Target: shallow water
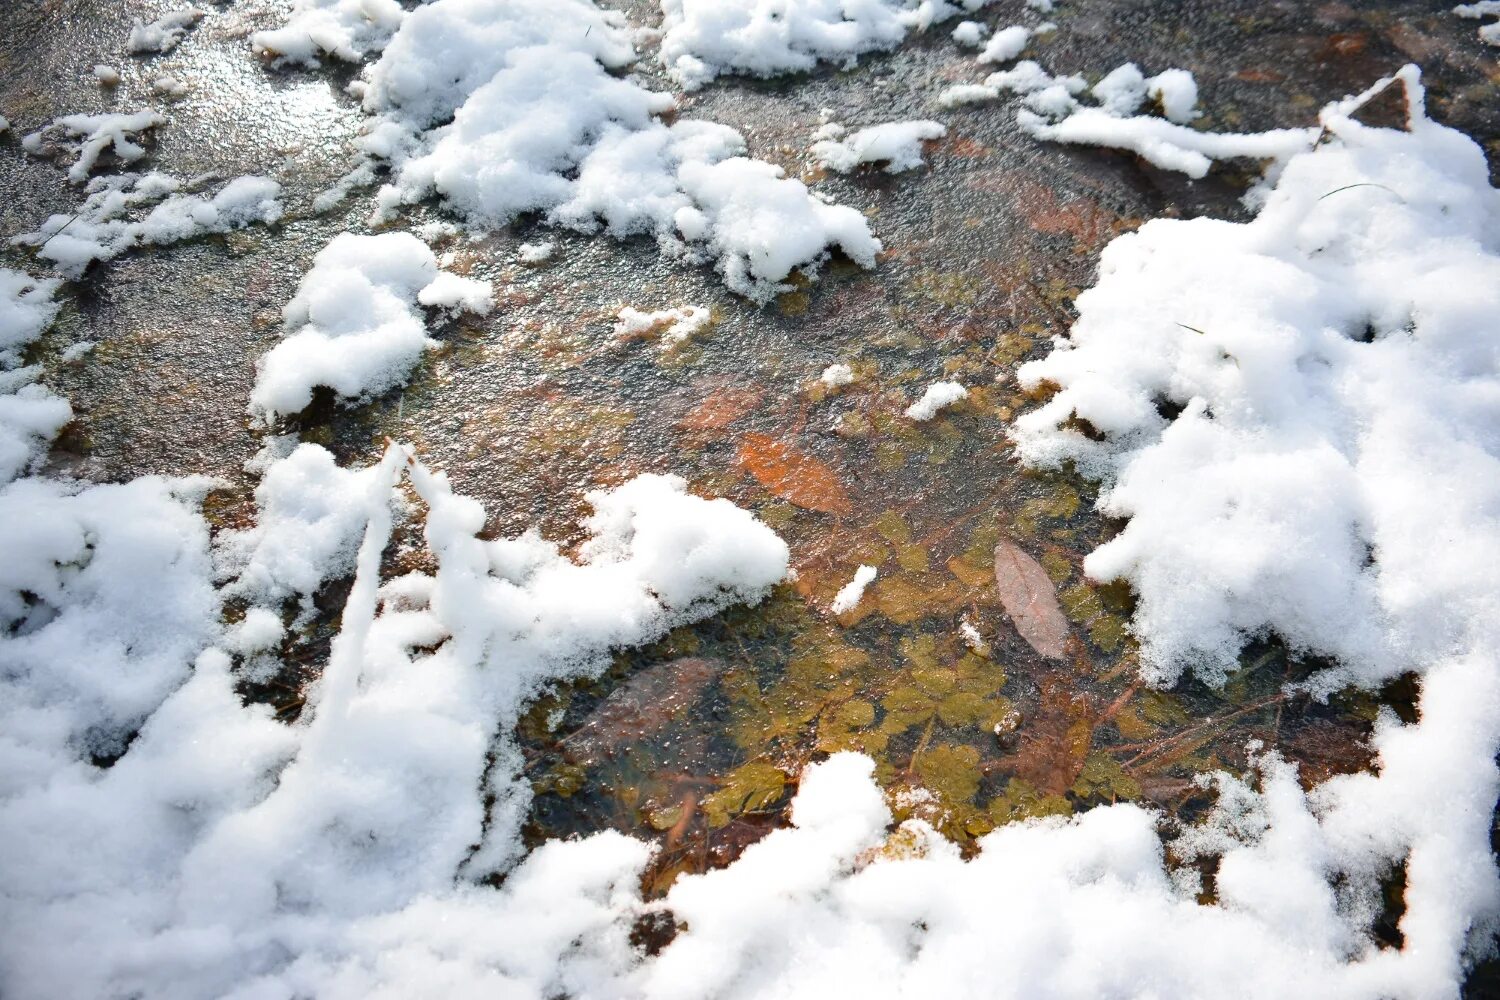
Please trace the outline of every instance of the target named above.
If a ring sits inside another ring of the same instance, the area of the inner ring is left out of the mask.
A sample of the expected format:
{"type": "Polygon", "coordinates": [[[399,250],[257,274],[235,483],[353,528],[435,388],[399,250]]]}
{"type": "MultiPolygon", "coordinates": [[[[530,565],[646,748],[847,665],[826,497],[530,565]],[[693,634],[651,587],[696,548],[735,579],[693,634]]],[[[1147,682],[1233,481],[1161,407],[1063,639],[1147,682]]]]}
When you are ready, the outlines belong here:
{"type": "MultiPolygon", "coordinates": [[[[1115,528],[1092,513],[1089,483],[1021,471],[1003,438],[1010,419],[1030,404],[1010,374],[1065,330],[1105,242],[1157,215],[1240,217],[1248,173],[1222,168],[1197,184],[1147,168],[1125,154],[1039,145],[1017,131],[1005,103],[943,112],[931,102],[941,86],[982,77],[968,54],[937,33],[857,66],[766,82],[727,79],[683,101],[682,114],[729,123],[746,134],[752,152],[868,214],[887,251],[873,272],[835,260],[818,279],[761,308],[727,293],[712,272],[660,258],[653,243],[545,231],[531,222],[452,244],[456,270],[495,280],[500,306],[491,317],[448,325],[407,389],[353,410],[318,404],[293,428],[353,463],[373,460],[387,435],[407,442],[490,510],[490,531],[512,533],[534,524],[549,536],[576,543],[586,492],[651,470],[679,473],[702,495],[726,496],[757,512],[789,541],[798,577],[756,609],[736,609],[619,658],[604,679],[547,696],[522,728],[536,797],[533,838],[616,827],[663,843],[650,888],[661,892],[675,874],[725,862],[779,821],[802,763],[845,746],[872,752],[901,815],[923,815],[963,844],[1006,819],[1134,797],[1188,820],[1208,801],[1193,775],[1245,765],[1244,742],[1257,737],[1300,763],[1306,781],[1370,765],[1362,744],[1378,699],[1350,696],[1325,706],[1277,697],[1283,683],[1310,670],[1270,642],[1245,651],[1246,670],[1221,692],[1195,684],[1156,694],[1132,683],[1128,595],[1083,581],[1079,560],[1115,528]],[[821,177],[804,152],[823,107],[848,126],[935,116],[951,129],[920,172],[821,177]],[[1040,561],[1057,586],[1074,635],[1064,662],[1045,661],[1018,636],[998,604],[991,560],[999,539],[1011,538],[1040,561]],[[715,325],[682,349],[613,342],[609,328],[620,305],[656,310],[688,303],[713,306],[715,325]],[[969,384],[971,399],[918,426],[900,412],[939,377],[969,384]],[[854,613],[833,617],[827,605],[860,564],[879,565],[879,578],[854,613]],[[629,684],[649,700],[672,694],[671,711],[622,716],[599,707],[629,684]],[[556,242],[554,258],[534,268],[515,262],[516,246],[542,237],[556,242]],[[836,360],[855,367],[857,382],[833,393],[815,381],[836,360]],[[988,645],[976,653],[960,639],[960,623],[974,624],[988,645]]],[[[271,71],[250,56],[247,32],[274,22],[275,6],[221,5],[172,54],[143,60],[123,54],[131,16],[152,17],[173,4],[52,2],[13,12],[0,48],[0,107],[21,134],[67,112],[159,106],[169,115],[146,164],[181,175],[267,173],[289,189],[284,224],[124,258],[89,275],[37,354],[79,415],[54,452],[55,470],[108,481],[154,472],[221,476],[210,514],[221,527],[248,517],[251,482],[241,468],[258,444],[244,411],[257,357],[279,338],[279,312],[318,249],[341,230],[365,231],[362,196],[327,217],[310,215],[310,200],[348,168],[361,115],[342,89],[350,70],[271,71]],[[183,101],[131,100],[164,73],[192,87],[183,101]],[[126,80],[111,94],[88,73],[97,61],[120,67],[126,80]],[[81,362],[58,364],[59,351],[79,339],[100,342],[81,362]]],[[[1037,57],[1056,71],[1097,74],[1125,60],[1195,72],[1212,129],[1308,124],[1324,101],[1356,91],[1409,59],[1425,66],[1432,114],[1500,153],[1496,63],[1465,22],[1430,4],[1072,2],[1037,57]]],[[[55,165],[25,156],[12,135],[0,140],[0,231],[20,233],[79,199],[55,165]]],[[[252,690],[296,713],[296,689],[316,678],[336,616],[338,588],[329,590],[326,617],[288,645],[285,685],[252,690]]],[[[1396,685],[1382,700],[1409,712],[1413,692],[1396,685]]],[[[622,5],[649,24],[650,4],[622,5]]],[[[424,205],[408,221],[441,217],[424,205]]]]}

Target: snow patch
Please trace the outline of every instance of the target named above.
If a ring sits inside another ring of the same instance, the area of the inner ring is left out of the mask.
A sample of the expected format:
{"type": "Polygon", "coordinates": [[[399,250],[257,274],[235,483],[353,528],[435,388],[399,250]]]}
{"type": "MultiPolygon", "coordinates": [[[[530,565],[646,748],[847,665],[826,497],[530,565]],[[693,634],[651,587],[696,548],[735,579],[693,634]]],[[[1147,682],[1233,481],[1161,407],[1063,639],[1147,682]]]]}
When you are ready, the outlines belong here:
{"type": "Polygon", "coordinates": [[[829,138],[814,143],[810,151],[821,166],[844,174],[864,163],[885,163],[885,172],[898,173],[924,165],[922,142],[943,138],[948,132],[940,122],[928,120],[889,123],[861,129],[841,140],[829,138]]]}
{"type": "Polygon", "coordinates": [[[257,377],[250,399],[250,411],[265,419],[299,412],[311,403],[314,387],[327,386],[345,402],[366,399],[403,383],[425,349],[433,345],[417,308],[419,304],[488,313],[493,292],[490,284],[440,271],[432,250],[410,233],[389,233],[367,236],[344,233],[317,254],[312,269],[303,277],[295,297],[283,308],[284,339],[257,361],[257,377]]]}
{"type": "Polygon", "coordinates": [[[968,390],[959,383],[948,381],[940,381],[930,385],[920,399],[909,406],[905,411],[906,417],[919,422],[929,421],[942,409],[968,396],[968,390]]]}

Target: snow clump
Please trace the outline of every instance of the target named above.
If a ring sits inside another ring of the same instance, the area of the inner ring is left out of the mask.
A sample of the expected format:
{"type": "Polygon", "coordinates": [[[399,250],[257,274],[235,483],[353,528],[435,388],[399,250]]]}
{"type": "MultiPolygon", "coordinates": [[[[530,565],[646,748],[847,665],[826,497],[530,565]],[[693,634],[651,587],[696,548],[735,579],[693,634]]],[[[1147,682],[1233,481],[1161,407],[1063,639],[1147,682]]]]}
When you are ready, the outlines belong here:
{"type": "Polygon", "coordinates": [[[888,123],[861,129],[842,139],[823,139],[813,144],[810,151],[820,165],[841,173],[847,173],[860,164],[885,162],[885,172],[898,173],[923,165],[922,142],[943,138],[948,132],[940,122],[927,120],[888,123]]]}
{"type": "Polygon", "coordinates": [[[491,284],[441,271],[430,247],[408,232],[365,236],[346,233],[336,237],[315,257],[312,269],[303,277],[295,297],[283,308],[284,339],[259,359],[250,404],[251,412],[266,419],[299,412],[311,403],[314,387],[327,386],[344,401],[364,400],[403,383],[425,350],[432,346],[418,304],[488,312],[492,294],[491,284]]]}

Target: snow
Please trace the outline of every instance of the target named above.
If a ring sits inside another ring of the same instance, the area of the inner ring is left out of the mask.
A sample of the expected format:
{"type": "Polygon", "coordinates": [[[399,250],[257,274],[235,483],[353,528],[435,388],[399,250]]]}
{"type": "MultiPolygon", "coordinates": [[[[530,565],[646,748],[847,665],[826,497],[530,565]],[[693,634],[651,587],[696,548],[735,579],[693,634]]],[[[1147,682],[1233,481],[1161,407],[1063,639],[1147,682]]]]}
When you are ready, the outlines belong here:
{"type": "Polygon", "coordinates": [[[977,58],[980,63],[1005,63],[1016,59],[1024,50],[1036,32],[1029,28],[1017,25],[1001,29],[992,35],[977,58]]]}
{"type": "Polygon", "coordinates": [[[1201,115],[1195,110],[1198,98],[1197,84],[1191,73],[1181,69],[1166,70],[1147,80],[1147,95],[1159,103],[1166,118],[1172,122],[1186,125],[1201,115]]]}
{"type": "Polygon", "coordinates": [[[179,99],[185,96],[190,90],[187,84],[171,76],[162,76],[153,80],[151,86],[152,93],[170,99],[179,99]]]}
{"type": "Polygon", "coordinates": [[[834,363],[825,368],[818,380],[824,385],[830,388],[836,388],[851,384],[854,380],[854,371],[847,363],[834,363]]]}
{"type": "Polygon", "coordinates": [[[772,164],[747,158],[744,138],[728,127],[684,118],[668,125],[659,117],[676,107],[671,95],[647,90],[637,78],[616,75],[635,58],[629,33],[621,16],[601,11],[589,0],[442,0],[409,11],[366,76],[362,104],[373,117],[360,144],[369,157],[389,163],[393,179],[377,192],[373,222],[390,222],[403,206],[436,194],[472,226],[493,229],[535,212],[548,224],[623,237],[653,235],[663,253],[693,263],[712,263],[732,290],[762,303],[786,288],[785,280],[795,268],[812,277],[834,249],[870,268],[880,247],[863,216],[851,208],[827,204],[772,164]]]}
{"type": "Polygon", "coordinates": [[[1054,77],[1032,60],[1022,60],[1010,69],[994,72],[987,76],[982,84],[960,84],[947,88],[939,94],[938,100],[943,106],[950,107],[971,103],[980,103],[997,99],[1003,91],[1025,95],[1029,100],[1040,94],[1049,94],[1049,106],[1055,106],[1058,100],[1051,97],[1059,94],[1066,99],[1066,114],[1077,105],[1071,98],[1087,89],[1087,82],[1080,76],[1054,77]]]}
{"type": "Polygon", "coordinates": [[[686,90],[696,90],[725,72],[764,76],[811,70],[820,61],[832,61],[847,65],[863,53],[895,47],[911,29],[910,17],[900,4],[878,0],[860,0],[849,4],[840,0],[808,0],[791,4],[780,0],[661,0],[663,33],[659,58],[674,80],[686,90]]]}
{"type": "Polygon", "coordinates": [[[965,21],[957,25],[951,34],[954,41],[961,45],[972,48],[978,48],[983,44],[983,40],[989,29],[987,25],[977,21],[965,21]]]}
{"type": "Polygon", "coordinates": [[[327,386],[344,401],[366,399],[402,384],[431,343],[417,305],[487,312],[491,304],[492,286],[439,270],[435,255],[422,241],[407,232],[364,236],[345,233],[336,237],[316,256],[312,269],[303,277],[296,296],[283,308],[284,339],[258,360],[256,381],[251,393],[251,412],[265,418],[298,413],[311,403],[314,387],[327,386]]]}
{"type": "Polygon", "coordinates": [[[27,135],[23,140],[23,148],[35,155],[41,155],[50,143],[60,141],[78,156],[66,174],[70,181],[79,185],[86,180],[105,151],[110,150],[121,163],[131,163],[145,156],[145,149],[133,138],[166,122],[166,118],[155,111],[144,110],[130,113],[75,114],[60,118],[41,131],[27,135]]]}
{"type": "Polygon", "coordinates": [[[877,567],[869,565],[860,565],[856,571],[853,578],[837,592],[830,605],[830,610],[835,614],[843,614],[854,609],[859,603],[865,591],[877,576],[877,567]]]}
{"type": "Polygon", "coordinates": [[[684,343],[712,323],[712,311],[709,307],[689,305],[670,309],[646,312],[627,305],[619,310],[613,332],[616,339],[629,340],[656,336],[660,338],[664,348],[684,343]]]}
{"type": "Polygon", "coordinates": [[[1168,120],[1185,126],[1199,116],[1195,111],[1198,95],[1197,85],[1191,73],[1181,69],[1169,69],[1147,79],[1135,63],[1126,63],[1107,74],[1092,89],[1093,95],[1099,100],[1101,110],[1108,115],[1122,118],[1135,114],[1148,97],[1158,102],[1168,120]]]}
{"type": "Polygon", "coordinates": [[[404,12],[398,0],[295,0],[282,25],[273,29],[258,31],[251,36],[252,48],[256,54],[272,59],[275,64],[298,64],[317,68],[323,55],[349,62],[358,62],[366,55],[384,47],[401,22],[404,12]]]}
{"type": "Polygon", "coordinates": [[[922,143],[946,137],[947,129],[940,123],[929,119],[888,123],[861,129],[841,140],[823,139],[813,144],[810,151],[821,166],[846,174],[860,164],[885,162],[885,172],[897,173],[923,166],[922,143]]]}
{"type": "Polygon", "coordinates": [[[73,415],[69,403],[35,382],[41,374],[40,366],[22,366],[22,351],[50,326],[60,307],[53,298],[60,283],[55,280],[37,280],[22,272],[0,267],[0,487],[37,465],[46,447],[73,415]]]}
{"type": "Polygon", "coordinates": [[[93,179],[88,186],[86,199],[72,214],[52,214],[37,231],[13,237],[11,243],[36,247],[37,256],[55,263],[63,276],[78,277],[95,261],[107,261],[142,245],[167,245],[212,233],[225,233],[257,223],[272,224],[281,218],[280,185],[266,178],[251,176],[237,178],[224,185],[212,198],[181,193],[182,181],[156,172],[141,175],[129,174],[93,179]]]}
{"type": "Polygon", "coordinates": [[[133,54],[168,53],[183,40],[189,30],[205,15],[205,11],[191,7],[176,11],[169,12],[156,20],[148,23],[136,18],[127,40],[127,51],[133,54]]]}
{"type": "MultiPolygon", "coordinates": [[[[976,13],[991,0],[738,0],[660,0],[663,16],[659,58],[673,80],[686,91],[697,90],[725,73],[766,77],[813,70],[822,61],[849,67],[866,53],[894,48],[913,31],[922,31],[964,13],[976,13]]],[[[974,43],[960,38],[962,44],[977,44],[976,29],[959,27],[965,37],[975,37],[974,43]]]]}
{"type": "Polygon", "coordinates": [[[905,411],[906,417],[919,422],[929,421],[942,409],[968,396],[967,389],[958,383],[949,381],[939,381],[930,385],[920,399],[909,406],[905,411]]]}
{"type": "MultiPolygon", "coordinates": [[[[1463,18],[1478,19],[1492,15],[1500,16],[1500,0],[1477,0],[1477,2],[1455,6],[1454,12],[1463,18]]],[[[1500,21],[1493,21],[1478,28],[1478,37],[1487,44],[1500,46],[1500,21]]]]}
{"type": "MultiPolygon", "coordinates": [[[[0,491],[0,912],[5,994],[27,997],[702,996],[1161,996],[1409,998],[1458,995],[1466,958],[1500,928],[1500,879],[1490,847],[1500,745],[1500,632],[1493,568],[1500,559],[1500,360],[1492,328],[1500,307],[1500,201],[1476,143],[1425,118],[1416,70],[1404,69],[1411,130],[1367,128],[1351,114],[1380,88],[1324,110],[1320,130],[1213,137],[1168,121],[1079,108],[1058,124],[1021,119],[1045,137],[1126,145],[1191,172],[1219,155],[1262,155],[1277,162],[1263,206],[1251,222],[1159,219],[1110,243],[1069,335],[1021,372],[1025,386],[1056,385],[1050,401],[1015,422],[1014,444],[1030,465],[1074,464],[1102,481],[1101,510],[1127,523],[1085,561],[1090,577],[1131,583],[1145,680],[1225,679],[1246,639],[1271,634],[1334,663],[1305,684],[1314,693],[1420,675],[1419,721],[1380,716],[1371,741],[1379,766],[1305,790],[1292,764],[1257,752],[1250,775],[1217,775],[1217,806],[1168,845],[1155,813],[1128,803],[1004,826],[981,838],[968,859],[920,819],[896,828],[869,758],[841,752],[799,774],[790,820],[722,870],[684,876],[656,903],[640,897],[650,846],[613,832],[522,850],[520,832],[531,789],[512,731],[531,699],[559,680],[598,677],[614,652],[763,593],[788,573],[788,547],[744,509],[690,495],[683,479],[649,474],[595,494],[576,561],[536,534],[482,538],[488,513],[397,444],[369,467],[341,466],[321,447],[273,437],[257,460],[256,523],[211,542],[200,508],[209,480],[154,477],[103,486],[28,476],[49,433],[32,434],[0,491]],[[353,574],[328,664],[295,726],[239,696],[252,659],[273,662],[288,605],[353,574]],[[1405,865],[1404,948],[1377,948],[1368,933],[1387,874],[1405,865]],[[396,517],[420,519],[432,571],[381,577],[396,517]],[[652,958],[630,944],[638,916],[668,912],[678,935],[652,958]],[[1199,905],[1192,858],[1219,853],[1214,906],[1199,905]],[[250,602],[240,622],[224,624],[225,599],[250,602]]],[[[768,217],[804,219],[807,207],[768,164],[698,155],[729,144],[717,125],[665,126],[649,112],[640,128],[607,122],[568,179],[609,222],[649,232],[668,209],[680,240],[702,242],[731,280],[761,291],[827,247],[814,230],[787,248],[749,232],[766,196],[789,199],[768,217]],[[643,208],[597,176],[633,155],[649,164],[621,183],[658,180],[643,208]],[[783,255],[756,272],[756,249],[783,255]]],[[[360,394],[401,383],[427,342],[418,308],[489,307],[488,289],[440,269],[430,249],[407,233],[340,237],[323,250],[286,310],[283,346],[308,333],[312,360],[360,394]]],[[[168,243],[275,195],[257,178],[218,206],[152,174],[93,186],[85,232],[106,233],[126,210],[153,206],[135,240],[168,243]]],[[[16,424],[7,400],[44,402],[19,354],[55,317],[57,283],[0,270],[0,431],[16,424]]],[[[472,57],[505,64],[473,78],[475,92],[520,63],[480,30],[451,75],[383,76],[416,106],[464,80],[472,57]]],[[[550,9],[509,0],[510,29],[536,29],[555,58],[550,9]]],[[[395,149],[442,140],[388,118],[370,136],[395,149]]],[[[437,0],[408,14],[392,41],[439,9],[483,14],[481,0],[437,0]]],[[[940,381],[907,411],[920,421],[965,391],[940,381]]],[[[1191,113],[1178,77],[1156,96],[1166,115],[1191,113]]],[[[306,368],[287,362],[277,389],[299,398],[306,368]]],[[[1066,82],[1024,91],[1076,98],[1066,82]]],[[[933,20],[950,15],[930,4],[903,11],[933,20]]],[[[876,573],[864,565],[838,599],[876,573]]]]}
{"type": "Polygon", "coordinates": [[[1181,172],[1192,178],[1204,178],[1214,160],[1240,157],[1270,160],[1284,160],[1310,147],[1317,138],[1317,130],[1313,128],[1277,129],[1247,134],[1202,132],[1161,119],[1147,116],[1120,118],[1098,108],[1082,108],[1060,121],[1053,122],[1036,113],[1023,110],[1017,114],[1021,127],[1037,138],[1057,142],[1100,146],[1131,151],[1161,169],[1181,172]]]}
{"type": "Polygon", "coordinates": [[[1109,72],[1090,91],[1099,102],[1101,110],[1106,114],[1116,117],[1125,117],[1134,114],[1145,100],[1147,93],[1147,85],[1143,72],[1133,63],[1126,63],[1109,72]]]}
{"type": "Polygon", "coordinates": [[[311,611],[311,598],[326,581],[345,577],[353,571],[356,553],[369,513],[365,499],[378,469],[351,470],[340,468],[330,453],[315,443],[294,446],[286,455],[266,454],[262,460],[267,466],[254,494],[260,516],[253,527],[221,533],[216,543],[216,575],[232,581],[226,589],[227,596],[248,596],[265,605],[276,605],[289,598],[298,597],[304,610],[311,611]]]}
{"type": "Polygon", "coordinates": [[[524,264],[539,264],[551,259],[555,251],[555,243],[551,241],[543,241],[535,243],[522,243],[517,249],[517,259],[524,264]]]}
{"type": "Polygon", "coordinates": [[[114,67],[104,64],[96,64],[92,70],[93,76],[102,86],[109,87],[117,86],[121,79],[119,71],[114,67]]]}

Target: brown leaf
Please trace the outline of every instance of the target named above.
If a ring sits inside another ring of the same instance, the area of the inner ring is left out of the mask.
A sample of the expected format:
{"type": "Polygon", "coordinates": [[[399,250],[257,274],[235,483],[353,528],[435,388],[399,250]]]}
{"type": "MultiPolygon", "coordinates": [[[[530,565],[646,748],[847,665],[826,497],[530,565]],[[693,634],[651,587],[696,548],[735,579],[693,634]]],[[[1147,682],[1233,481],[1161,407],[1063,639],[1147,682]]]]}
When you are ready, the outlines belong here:
{"type": "Polygon", "coordinates": [[[1034,714],[1025,723],[1020,731],[1018,748],[1015,754],[1002,760],[1011,774],[1045,794],[1061,794],[1076,781],[1087,757],[1093,739],[1093,716],[1090,703],[1084,695],[1071,691],[1063,678],[1049,675],[1040,683],[1040,701],[1034,714]]]}
{"type": "Polygon", "coordinates": [[[729,387],[711,394],[679,421],[679,428],[690,431],[721,430],[753,411],[763,397],[763,393],[759,390],[749,388],[729,387]]]}
{"type": "Polygon", "coordinates": [[[586,764],[619,748],[660,731],[698,700],[704,688],[721,672],[721,661],[688,657],[657,665],[637,674],[606,697],[581,726],[560,742],[575,761],[586,764]]]}
{"type": "Polygon", "coordinates": [[[737,456],[737,463],[772,493],[800,507],[835,514],[847,514],[851,509],[850,499],[840,480],[826,464],[803,453],[786,443],[762,434],[747,434],[741,441],[737,456]]]}
{"type": "Polygon", "coordinates": [[[1068,622],[1059,605],[1051,579],[1040,564],[1012,542],[1002,539],[995,549],[995,575],[1000,600],[1022,638],[1044,658],[1064,659],[1064,646],[1069,634],[1068,622]]]}

